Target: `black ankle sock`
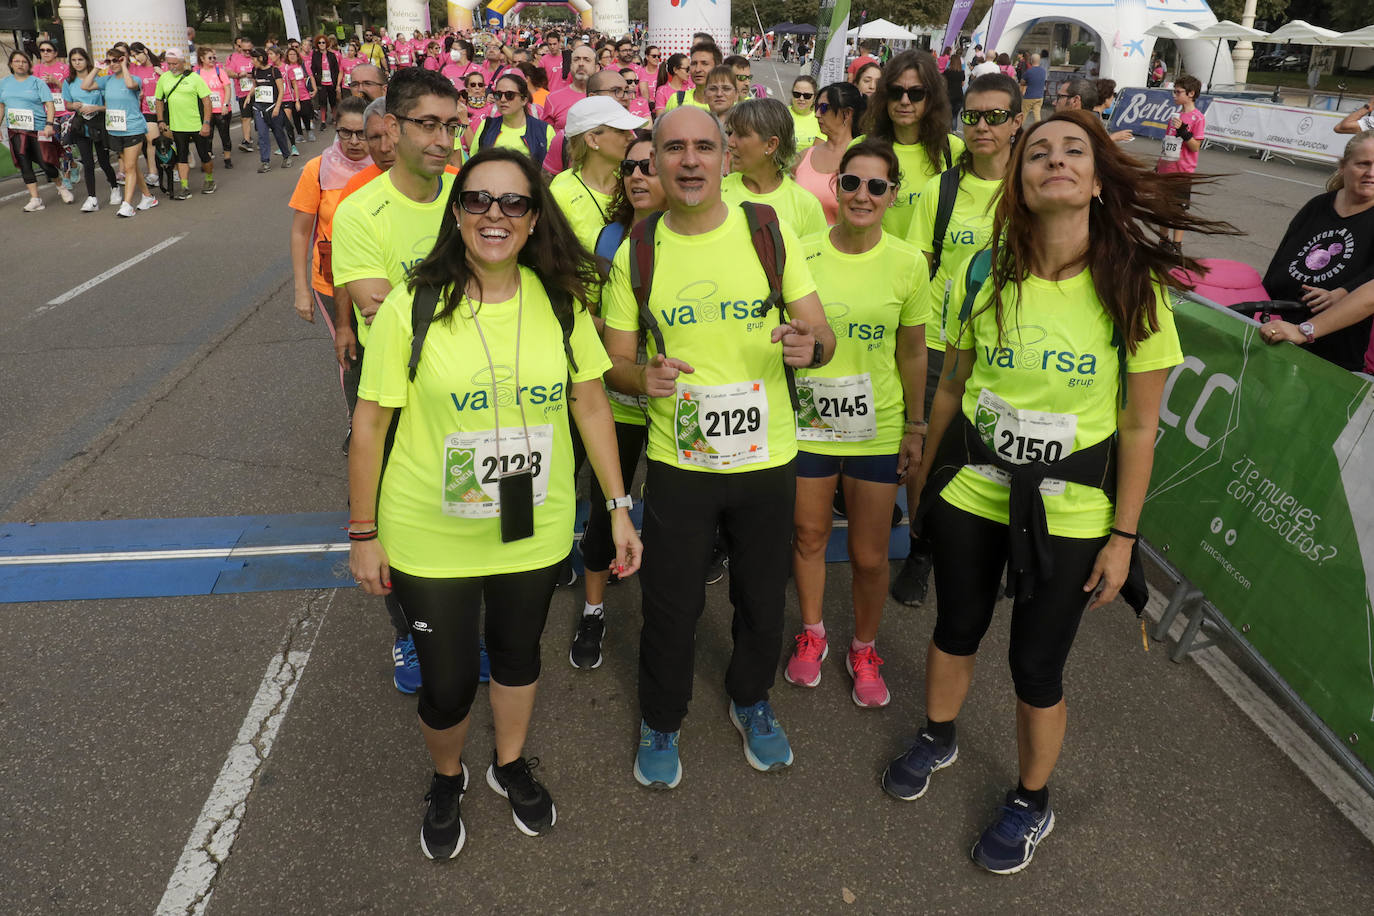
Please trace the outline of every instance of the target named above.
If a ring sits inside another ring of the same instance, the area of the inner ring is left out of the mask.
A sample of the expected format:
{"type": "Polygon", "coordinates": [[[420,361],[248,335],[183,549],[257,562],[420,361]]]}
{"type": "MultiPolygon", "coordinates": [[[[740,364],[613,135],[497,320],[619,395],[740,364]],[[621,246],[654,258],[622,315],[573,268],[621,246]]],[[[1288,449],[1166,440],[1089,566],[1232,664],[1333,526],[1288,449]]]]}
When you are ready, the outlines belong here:
{"type": "Polygon", "coordinates": [[[441,774],[436,771],[434,775],[437,779],[445,781],[461,787],[463,779],[461,771],[458,774],[452,775],[441,774]]]}
{"type": "Polygon", "coordinates": [[[1025,788],[1023,784],[1018,781],[1018,785],[1016,789],[1016,794],[1034,806],[1037,811],[1043,811],[1047,809],[1049,794],[1048,785],[1038,790],[1030,790],[1025,788]]]}
{"type": "Polygon", "coordinates": [[[949,747],[954,743],[956,735],[956,728],[955,719],[944,722],[937,722],[929,717],[925,729],[931,734],[945,747],[949,747]]]}

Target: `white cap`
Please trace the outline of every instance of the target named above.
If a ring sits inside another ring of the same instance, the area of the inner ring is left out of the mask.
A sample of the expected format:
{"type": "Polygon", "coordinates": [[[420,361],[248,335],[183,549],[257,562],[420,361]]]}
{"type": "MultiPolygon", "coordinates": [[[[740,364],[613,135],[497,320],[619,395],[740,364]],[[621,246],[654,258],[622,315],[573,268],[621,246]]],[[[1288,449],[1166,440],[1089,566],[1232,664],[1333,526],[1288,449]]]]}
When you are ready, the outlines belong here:
{"type": "Polygon", "coordinates": [[[184,54],[178,47],[170,47],[165,50],[163,58],[184,59],[184,54]]]}
{"type": "Polygon", "coordinates": [[[598,127],[605,126],[626,130],[636,129],[645,126],[649,119],[631,113],[618,102],[611,98],[603,96],[588,96],[572,105],[568,111],[564,133],[569,137],[576,136],[598,127]]]}

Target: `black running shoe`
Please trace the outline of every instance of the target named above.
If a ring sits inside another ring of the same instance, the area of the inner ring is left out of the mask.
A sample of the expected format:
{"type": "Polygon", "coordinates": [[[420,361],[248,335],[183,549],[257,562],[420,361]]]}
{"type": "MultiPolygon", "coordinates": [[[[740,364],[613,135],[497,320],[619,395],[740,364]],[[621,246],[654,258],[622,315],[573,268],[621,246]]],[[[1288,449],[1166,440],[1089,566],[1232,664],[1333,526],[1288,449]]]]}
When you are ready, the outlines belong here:
{"type": "Polygon", "coordinates": [[[572,666],[579,669],[596,669],[602,662],[601,647],[605,632],[604,614],[583,614],[580,619],[571,646],[569,657],[572,666]]]}
{"type": "Polygon", "coordinates": [[[706,575],[706,584],[711,585],[718,583],[723,579],[728,561],[728,553],[718,546],[714,550],[706,575]]]}
{"type": "Polygon", "coordinates": [[[913,549],[904,562],[903,567],[892,582],[890,592],[892,597],[901,604],[914,607],[923,603],[927,597],[929,576],[933,565],[933,557],[927,553],[923,553],[913,549]]]}
{"type": "Polygon", "coordinates": [[[460,800],[467,787],[468,774],[464,764],[460,776],[444,776],[437,773],[433,775],[430,790],[425,797],[428,805],[422,826],[420,840],[422,851],[427,858],[438,861],[454,858],[461,850],[465,842],[465,830],[460,813],[460,800]]]}
{"type": "Polygon", "coordinates": [[[495,791],[510,802],[514,823],[521,832],[529,836],[538,836],[555,825],[557,816],[553,799],[545,787],[531,773],[539,764],[538,758],[521,757],[503,766],[497,766],[495,750],[492,759],[486,775],[487,784],[495,791]]]}

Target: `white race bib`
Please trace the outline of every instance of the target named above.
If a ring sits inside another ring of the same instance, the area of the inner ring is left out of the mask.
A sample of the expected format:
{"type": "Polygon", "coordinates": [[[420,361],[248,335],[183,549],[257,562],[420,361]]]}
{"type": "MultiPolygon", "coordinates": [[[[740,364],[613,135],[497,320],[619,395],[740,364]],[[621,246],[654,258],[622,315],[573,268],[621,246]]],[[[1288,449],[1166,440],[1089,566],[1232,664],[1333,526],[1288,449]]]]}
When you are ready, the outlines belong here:
{"type": "Polygon", "coordinates": [[[626,407],[637,410],[643,410],[648,399],[639,396],[631,395],[624,393],[606,386],[606,391],[608,396],[611,401],[626,407]]]}
{"type": "Polygon", "coordinates": [[[328,68],[322,70],[321,81],[326,86],[333,84],[333,76],[331,72],[328,68]]]}
{"type": "Polygon", "coordinates": [[[1161,159],[1165,161],[1179,161],[1182,145],[1182,138],[1176,135],[1166,135],[1163,139],[1163,143],[1161,159]]]}
{"type": "Polygon", "coordinates": [[[275,87],[271,85],[259,85],[254,87],[254,102],[260,103],[270,104],[274,102],[275,87]]]}
{"type": "Polygon", "coordinates": [[[62,113],[67,111],[64,98],[59,93],[53,92],[53,102],[55,113],[62,113]]]}
{"type": "MultiPolygon", "coordinates": [[[[980,438],[999,455],[1014,464],[1025,464],[1035,461],[1054,463],[1071,453],[1076,432],[1077,416],[1073,414],[1059,414],[1014,408],[986,387],[980,393],[976,407],[974,425],[980,438]]],[[[971,465],[972,470],[988,479],[1005,486],[1010,486],[1010,475],[992,465],[971,465]]],[[[1065,481],[1048,478],[1041,483],[1040,492],[1045,495],[1058,495],[1065,491],[1065,481]]]]}
{"type": "Polygon", "coordinates": [[[528,428],[528,450],[525,429],[505,428],[500,431],[498,457],[498,436],[495,430],[453,433],[444,442],[444,478],[442,488],[442,511],[447,515],[465,518],[494,518],[500,515],[498,488],[501,474],[529,468],[533,470],[533,500],[535,506],[543,505],[547,496],[553,445],[553,426],[548,424],[528,428]]]}
{"type": "Polygon", "coordinates": [[[10,130],[36,131],[35,114],[31,109],[7,108],[6,113],[6,123],[10,130]]]}
{"type": "Polygon", "coordinates": [[[220,93],[213,90],[209,93],[213,108],[218,108],[222,106],[222,101],[220,93]]]}
{"type": "Polygon", "coordinates": [[[240,92],[246,94],[252,91],[254,87],[254,80],[248,77],[244,77],[239,79],[238,83],[240,92]]]}
{"type": "Polygon", "coordinates": [[[675,412],[675,434],[678,464],[717,469],[768,461],[768,404],[764,382],[758,380],[731,385],[711,386],[691,386],[678,383],[675,412]]]}
{"type": "Polygon", "coordinates": [[[304,73],[303,68],[297,67],[293,69],[294,77],[297,80],[304,80],[304,73]]]}
{"type": "Polygon", "coordinates": [[[841,441],[850,442],[872,440],[876,435],[876,411],[870,373],[843,377],[798,377],[796,381],[800,409],[797,415],[796,439],[810,441],[841,441]]]}
{"type": "Polygon", "coordinates": [[[105,126],[108,131],[118,131],[122,132],[128,130],[128,123],[126,111],[118,109],[106,109],[105,116],[105,126]]]}

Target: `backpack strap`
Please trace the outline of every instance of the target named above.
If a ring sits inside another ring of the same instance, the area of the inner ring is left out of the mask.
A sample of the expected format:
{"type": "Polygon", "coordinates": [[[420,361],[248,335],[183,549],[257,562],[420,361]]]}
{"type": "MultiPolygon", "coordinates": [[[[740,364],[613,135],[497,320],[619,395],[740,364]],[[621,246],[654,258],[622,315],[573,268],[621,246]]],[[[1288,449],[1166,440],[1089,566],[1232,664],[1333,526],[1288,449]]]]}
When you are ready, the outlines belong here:
{"type": "MultiPolygon", "coordinates": [[[[753,246],[769,283],[769,293],[764,306],[764,312],[776,307],[780,326],[786,323],[785,307],[782,298],[782,280],[786,263],[786,252],[776,211],[770,206],[750,201],[740,203],[746,215],[753,246]]],[[[800,404],[796,389],[795,373],[792,367],[783,364],[790,398],[794,411],[800,411],[800,404]]]]}
{"type": "Polygon", "coordinates": [[[961,305],[958,317],[961,325],[966,324],[971,317],[973,304],[983,284],[991,273],[991,249],[983,249],[978,252],[970,259],[965,276],[965,295],[961,305]]]}
{"type": "Polygon", "coordinates": [[[409,381],[414,381],[424,342],[433,319],[440,292],[439,288],[429,285],[416,287],[412,303],[412,337],[411,356],[408,367],[409,381]]]}
{"type": "Polygon", "coordinates": [[[564,349],[567,362],[570,368],[569,377],[578,371],[578,367],[571,344],[571,338],[575,322],[574,306],[569,295],[563,290],[556,289],[548,292],[550,303],[561,327],[564,349]]]}
{"type": "Polygon", "coordinates": [[[649,304],[654,268],[656,226],[663,215],[661,211],[651,214],[633,227],[630,236],[629,265],[631,286],[637,303],[641,327],[652,336],[658,353],[666,355],[664,338],[656,318],[650,309],[649,304]]]}
{"type": "Polygon", "coordinates": [[[487,148],[493,145],[499,136],[501,120],[499,117],[488,117],[485,120],[478,138],[478,142],[479,148],[487,148]]]}
{"type": "Polygon", "coordinates": [[[678,108],[684,103],[687,91],[685,90],[679,90],[674,93],[678,108]]]}
{"type": "Polygon", "coordinates": [[[933,248],[930,270],[930,278],[934,278],[941,264],[943,244],[956,202],[959,184],[962,177],[962,167],[949,168],[940,175],[939,193],[932,240],[933,248]]]}

